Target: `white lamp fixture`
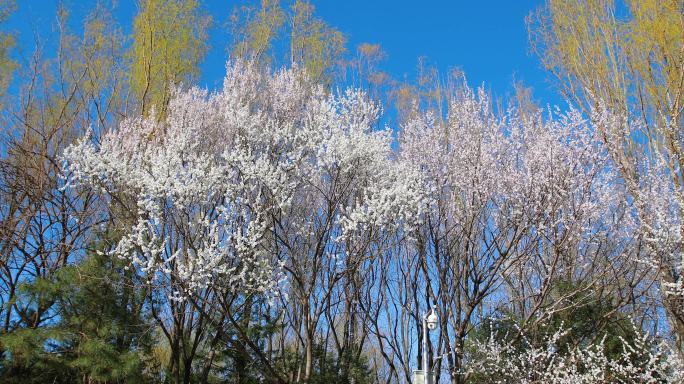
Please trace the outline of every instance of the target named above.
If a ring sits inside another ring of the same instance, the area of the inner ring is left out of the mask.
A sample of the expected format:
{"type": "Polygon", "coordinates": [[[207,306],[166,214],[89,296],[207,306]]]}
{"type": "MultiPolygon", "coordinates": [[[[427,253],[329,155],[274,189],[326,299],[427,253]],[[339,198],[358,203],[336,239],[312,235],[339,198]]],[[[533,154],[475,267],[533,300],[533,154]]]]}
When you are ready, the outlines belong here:
{"type": "Polygon", "coordinates": [[[427,326],[429,330],[433,330],[437,328],[437,326],[438,318],[433,308],[430,313],[426,320],[427,322],[427,326]]]}

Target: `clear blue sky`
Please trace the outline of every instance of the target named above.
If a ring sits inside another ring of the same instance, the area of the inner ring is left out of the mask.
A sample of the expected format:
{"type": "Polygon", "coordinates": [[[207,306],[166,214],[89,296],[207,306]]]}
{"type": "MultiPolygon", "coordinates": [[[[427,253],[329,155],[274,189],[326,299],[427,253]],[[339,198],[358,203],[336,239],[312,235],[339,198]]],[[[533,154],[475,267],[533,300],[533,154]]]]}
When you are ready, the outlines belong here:
{"type": "MultiPolygon", "coordinates": [[[[454,67],[464,70],[471,85],[477,86],[484,83],[499,98],[511,93],[513,78],[533,88],[535,98],[542,104],[560,104],[561,100],[551,83],[549,75],[541,68],[538,58],[530,54],[524,17],[541,4],[541,0],[519,1],[493,1],[449,0],[418,1],[328,0],[313,2],[320,17],[346,34],[350,51],[362,42],[379,43],[389,56],[382,69],[398,79],[415,77],[417,57],[426,56],[429,62],[442,70],[454,67]]],[[[37,32],[45,41],[54,36],[56,0],[17,0],[19,10],[11,19],[8,27],[19,33],[24,56],[29,56],[34,45],[32,36],[37,32]]],[[[204,8],[213,15],[215,22],[211,37],[212,48],[203,65],[201,84],[210,87],[220,84],[227,56],[225,49],[229,37],[225,21],[231,10],[242,2],[232,0],[200,0],[204,8]]],[[[135,0],[119,0],[115,14],[124,27],[130,29],[132,18],[137,9],[135,0]]],[[[80,20],[96,0],[64,0],[72,14],[74,20],[80,20]]]]}
{"type": "Polygon", "coordinates": [[[362,42],[380,43],[388,54],[386,68],[396,79],[406,75],[410,78],[414,76],[418,56],[426,56],[429,62],[444,70],[454,66],[464,70],[471,85],[480,85],[484,82],[496,95],[503,96],[510,91],[514,77],[533,87],[536,98],[543,103],[559,103],[560,99],[549,81],[548,74],[542,69],[537,57],[530,53],[524,17],[532,10],[540,5],[541,1],[470,0],[378,1],[347,0],[343,1],[322,1],[318,3],[319,14],[339,29],[346,32],[352,47],[362,42]]]}

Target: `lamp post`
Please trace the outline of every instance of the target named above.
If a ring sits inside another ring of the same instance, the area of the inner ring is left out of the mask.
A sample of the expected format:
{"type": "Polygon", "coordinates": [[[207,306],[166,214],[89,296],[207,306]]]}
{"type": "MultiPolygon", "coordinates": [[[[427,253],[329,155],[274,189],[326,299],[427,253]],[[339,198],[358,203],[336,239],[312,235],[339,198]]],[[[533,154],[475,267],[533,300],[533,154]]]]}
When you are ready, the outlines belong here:
{"type": "Polygon", "coordinates": [[[422,330],[423,334],[422,341],[422,363],[421,370],[414,370],[413,375],[413,384],[433,384],[434,378],[432,370],[428,365],[428,337],[429,331],[436,329],[438,321],[434,308],[422,316],[422,330]]]}

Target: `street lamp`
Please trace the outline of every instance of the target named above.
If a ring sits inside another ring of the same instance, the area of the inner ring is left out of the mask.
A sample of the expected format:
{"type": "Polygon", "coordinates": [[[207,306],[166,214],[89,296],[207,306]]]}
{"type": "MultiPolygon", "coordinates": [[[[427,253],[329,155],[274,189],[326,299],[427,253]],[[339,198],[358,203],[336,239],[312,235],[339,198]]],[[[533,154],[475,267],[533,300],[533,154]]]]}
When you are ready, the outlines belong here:
{"type": "Polygon", "coordinates": [[[428,366],[428,351],[427,347],[428,339],[428,331],[436,329],[438,324],[438,319],[434,307],[427,313],[422,316],[422,330],[423,334],[422,341],[422,370],[413,370],[413,384],[434,384],[434,376],[432,371],[428,366]]]}

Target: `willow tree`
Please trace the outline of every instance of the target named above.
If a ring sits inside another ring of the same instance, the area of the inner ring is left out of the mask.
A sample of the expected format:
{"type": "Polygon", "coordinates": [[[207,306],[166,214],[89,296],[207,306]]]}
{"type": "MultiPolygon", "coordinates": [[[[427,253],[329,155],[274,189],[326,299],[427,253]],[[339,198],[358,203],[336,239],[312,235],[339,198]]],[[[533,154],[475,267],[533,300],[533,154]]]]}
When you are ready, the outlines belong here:
{"type": "Polygon", "coordinates": [[[132,49],[131,87],[141,106],[142,113],[147,114],[154,107],[160,115],[164,114],[173,89],[184,82],[194,80],[199,74],[199,65],[208,50],[207,31],[212,19],[201,10],[197,0],[140,0],[139,11],[134,20],[133,44],[132,49]]]}
{"type": "Polygon", "coordinates": [[[315,7],[309,1],[296,0],[292,6],[291,29],[291,61],[305,68],[310,76],[315,80],[324,81],[331,76],[330,72],[345,51],[346,38],[341,32],[329,26],[323,21],[314,16],[315,7]]]}
{"type": "Polygon", "coordinates": [[[270,54],[273,48],[273,44],[281,32],[285,21],[285,13],[278,0],[262,0],[261,5],[258,9],[247,6],[243,6],[235,9],[231,15],[230,20],[232,26],[233,42],[230,50],[232,55],[239,58],[249,58],[269,64],[273,59],[270,54]]]}
{"type": "MultiPolygon", "coordinates": [[[[12,60],[9,54],[11,49],[14,45],[14,38],[12,34],[5,32],[0,32],[0,96],[4,95],[11,79],[12,73],[16,66],[16,62],[12,60]]],[[[13,10],[14,10],[15,4],[14,0],[0,0],[0,23],[5,22],[13,10]]]]}
{"type": "Polygon", "coordinates": [[[540,55],[543,64],[557,79],[563,94],[590,115],[635,201],[636,212],[643,228],[647,262],[653,269],[661,283],[662,298],[671,327],[681,346],[684,339],[684,297],[681,249],[684,227],[681,223],[684,206],[682,199],[684,188],[684,144],[682,140],[684,101],[684,0],[629,0],[622,2],[607,0],[548,0],[545,5],[527,18],[533,50],[540,55]]]}
{"type": "Polygon", "coordinates": [[[279,0],[262,0],[259,6],[243,6],[234,10],[230,20],[233,27],[233,41],[230,51],[235,57],[252,59],[267,64],[278,62],[278,41],[284,41],[289,50],[289,64],[304,68],[312,80],[328,85],[332,83],[346,50],[346,38],[342,33],[315,15],[315,7],[308,0],[295,0],[288,9],[282,6],[279,0]]]}

